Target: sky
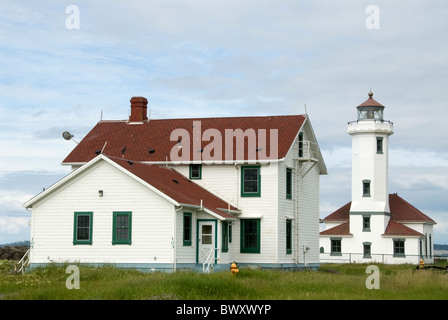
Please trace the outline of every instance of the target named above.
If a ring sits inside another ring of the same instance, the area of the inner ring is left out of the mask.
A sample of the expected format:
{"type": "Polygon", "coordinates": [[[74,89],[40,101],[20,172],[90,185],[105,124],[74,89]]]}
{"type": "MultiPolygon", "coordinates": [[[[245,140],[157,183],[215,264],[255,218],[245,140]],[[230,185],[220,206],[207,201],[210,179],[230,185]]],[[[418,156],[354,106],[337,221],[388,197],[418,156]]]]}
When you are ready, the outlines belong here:
{"type": "Polygon", "coordinates": [[[356,120],[356,107],[368,98],[367,93],[372,90],[373,98],[385,106],[385,119],[394,122],[394,134],[390,138],[389,179],[390,193],[396,193],[436,221],[433,242],[448,245],[448,105],[445,100],[448,86],[448,2],[443,0],[413,1],[313,0],[189,0],[109,1],[1,0],[0,9],[0,243],[29,239],[30,212],[23,208],[23,203],[71,172],[60,163],[77,144],[62,138],[62,131],[70,131],[79,142],[100,119],[111,120],[128,119],[131,96],[147,97],[152,119],[172,118],[299,114],[308,113],[329,172],[320,179],[320,213],[321,219],[351,200],[351,137],[346,133],[348,121],[356,120]]]}

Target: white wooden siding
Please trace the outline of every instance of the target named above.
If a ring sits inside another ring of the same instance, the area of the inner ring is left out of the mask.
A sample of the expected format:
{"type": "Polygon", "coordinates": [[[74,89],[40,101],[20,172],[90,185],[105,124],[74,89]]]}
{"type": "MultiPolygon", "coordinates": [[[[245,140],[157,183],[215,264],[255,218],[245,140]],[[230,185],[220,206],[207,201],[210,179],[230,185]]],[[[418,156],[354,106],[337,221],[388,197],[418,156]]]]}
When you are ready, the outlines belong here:
{"type": "MultiPolygon", "coordinates": [[[[261,197],[241,197],[241,165],[202,165],[202,176],[200,180],[192,180],[243,211],[238,219],[261,217],[261,249],[260,254],[246,253],[240,253],[240,220],[233,222],[233,232],[232,241],[229,245],[228,259],[240,262],[255,263],[319,263],[319,170],[317,164],[303,177],[297,172],[302,164],[297,161],[298,155],[298,138],[296,138],[284,161],[276,162],[261,166],[261,197]],[[286,220],[292,218],[292,254],[286,254],[286,220]],[[286,199],[286,168],[291,168],[293,176],[292,187],[292,199],[286,199]],[[310,248],[305,257],[303,251],[304,246],[310,248]],[[294,210],[297,205],[297,216],[294,210]]],[[[173,167],[184,176],[189,177],[189,165],[178,165],[173,167]]],[[[180,255],[189,250],[195,252],[194,248],[179,248],[178,261],[184,261],[180,255]]],[[[304,141],[312,139],[310,134],[304,131],[304,141]]],[[[179,230],[181,221],[178,219],[178,238],[182,235],[179,230]]],[[[302,174],[307,170],[303,169],[302,174]]],[[[219,235],[219,244],[221,240],[219,235]]]]}
{"type": "MultiPolygon", "coordinates": [[[[320,174],[317,163],[305,176],[301,177],[313,163],[311,162],[307,164],[298,161],[298,138],[296,138],[283,162],[279,163],[278,178],[278,201],[279,205],[278,214],[278,246],[279,262],[288,263],[319,263],[319,186],[320,174]],[[292,250],[291,254],[286,254],[286,219],[293,218],[292,223],[292,250]],[[286,199],[286,168],[292,169],[292,199],[286,199]],[[305,255],[303,248],[310,247],[310,249],[305,255]],[[302,169],[303,165],[307,167],[302,169]]],[[[305,129],[310,124],[306,123],[303,132],[304,141],[310,140],[311,136],[305,129]]]]}
{"type": "MultiPolygon", "coordinates": [[[[277,263],[278,224],[277,226],[278,203],[278,164],[275,162],[269,164],[261,165],[260,173],[261,175],[261,197],[241,197],[241,165],[227,165],[223,164],[213,165],[202,164],[202,179],[192,181],[200,185],[221,198],[242,210],[242,214],[238,216],[238,219],[257,218],[261,217],[261,234],[260,243],[261,249],[260,254],[248,253],[240,253],[240,225],[239,221],[235,221],[232,227],[233,234],[232,241],[229,245],[229,251],[227,255],[223,255],[223,259],[234,260],[244,263],[277,263]]],[[[172,167],[185,176],[189,177],[189,165],[179,165],[172,167]]],[[[219,226],[219,243],[221,245],[221,230],[219,226]]],[[[180,249],[181,254],[189,249],[180,249]]]]}
{"type": "Polygon", "coordinates": [[[64,262],[141,263],[173,263],[173,251],[171,242],[174,228],[173,221],[174,205],[154,193],[147,188],[104,161],[100,161],[79,176],[70,181],[33,206],[32,233],[32,249],[31,263],[64,262]],[[132,245],[112,245],[112,233],[113,211],[132,211],[132,245]],[[93,226],[92,245],[73,245],[74,215],[76,211],[93,211],[93,226]],[[103,197],[98,197],[98,190],[103,190],[103,197]]]}

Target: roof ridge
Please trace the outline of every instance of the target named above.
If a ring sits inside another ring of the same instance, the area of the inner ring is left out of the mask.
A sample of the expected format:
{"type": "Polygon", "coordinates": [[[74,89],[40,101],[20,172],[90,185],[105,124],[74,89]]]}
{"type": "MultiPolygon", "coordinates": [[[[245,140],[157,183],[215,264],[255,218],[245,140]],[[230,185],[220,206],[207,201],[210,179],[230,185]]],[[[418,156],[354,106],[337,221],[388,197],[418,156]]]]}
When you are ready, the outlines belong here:
{"type": "MultiPolygon", "coordinates": [[[[147,121],[148,124],[152,121],[167,121],[171,120],[175,121],[182,120],[191,120],[212,119],[227,119],[248,118],[262,118],[283,117],[305,117],[308,115],[304,114],[293,114],[289,115],[275,115],[253,116],[249,115],[239,116],[219,116],[199,117],[177,118],[152,118],[147,121]]],[[[129,120],[125,120],[121,119],[123,120],[101,120],[98,122],[129,122],[129,120]]]]}

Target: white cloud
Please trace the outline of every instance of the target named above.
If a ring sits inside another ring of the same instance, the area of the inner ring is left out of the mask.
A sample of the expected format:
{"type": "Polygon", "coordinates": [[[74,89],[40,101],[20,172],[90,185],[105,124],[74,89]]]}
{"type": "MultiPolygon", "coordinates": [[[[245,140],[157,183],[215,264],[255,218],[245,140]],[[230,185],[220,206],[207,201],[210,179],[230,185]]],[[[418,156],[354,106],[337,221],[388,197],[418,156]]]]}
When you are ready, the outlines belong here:
{"type": "Polygon", "coordinates": [[[12,212],[23,211],[25,214],[26,212],[23,207],[23,203],[31,198],[33,195],[29,194],[19,193],[15,191],[10,191],[0,190],[0,205],[1,207],[0,216],[2,212],[12,212]]]}
{"type": "Polygon", "coordinates": [[[27,229],[28,233],[29,231],[29,227],[28,223],[30,220],[30,218],[22,217],[0,217],[0,234],[5,233],[5,234],[14,235],[18,234],[22,232],[27,229]]]}

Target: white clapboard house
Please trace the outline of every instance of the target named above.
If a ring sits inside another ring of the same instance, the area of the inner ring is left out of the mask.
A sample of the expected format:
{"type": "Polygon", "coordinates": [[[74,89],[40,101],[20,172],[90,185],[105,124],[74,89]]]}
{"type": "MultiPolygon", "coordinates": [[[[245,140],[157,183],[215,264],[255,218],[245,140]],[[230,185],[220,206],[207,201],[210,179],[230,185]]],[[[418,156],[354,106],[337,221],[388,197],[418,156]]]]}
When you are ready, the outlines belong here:
{"type": "Polygon", "coordinates": [[[240,265],[277,268],[317,267],[319,263],[319,176],[327,172],[308,115],[179,119],[149,119],[147,115],[147,98],[132,97],[130,119],[119,121],[100,121],[61,163],[72,167],[70,174],[24,204],[26,208],[32,208],[30,265],[36,267],[53,262],[105,264],[149,270],[171,271],[184,268],[208,271],[212,268],[227,268],[234,260],[240,265]]]}
{"type": "Polygon", "coordinates": [[[348,123],[348,134],[352,136],[352,200],[323,219],[326,229],[320,233],[321,252],[320,254],[321,262],[338,262],[342,263],[351,262],[368,263],[372,262],[389,263],[419,263],[420,259],[426,262],[433,262],[433,227],[436,223],[429,217],[396,194],[389,194],[388,188],[389,142],[389,136],[393,134],[393,123],[383,119],[385,107],[373,99],[373,93],[369,91],[369,98],[357,107],[358,116],[357,120],[348,123]]]}

